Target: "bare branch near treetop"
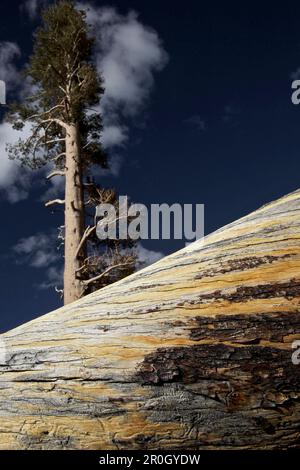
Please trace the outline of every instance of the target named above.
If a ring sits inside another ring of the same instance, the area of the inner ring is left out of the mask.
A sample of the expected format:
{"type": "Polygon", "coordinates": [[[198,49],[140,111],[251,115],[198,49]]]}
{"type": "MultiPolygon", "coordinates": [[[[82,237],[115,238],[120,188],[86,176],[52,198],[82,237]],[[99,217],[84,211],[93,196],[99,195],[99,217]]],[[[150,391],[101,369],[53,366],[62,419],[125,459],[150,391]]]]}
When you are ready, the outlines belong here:
{"type": "Polygon", "coordinates": [[[59,199],[55,199],[50,201],[49,200],[46,204],[45,202],[45,207],[49,207],[56,204],[62,205],[65,204],[65,200],[59,199]]]}
{"type": "Polygon", "coordinates": [[[57,176],[65,176],[66,174],[66,172],[64,171],[58,170],[56,170],[54,171],[47,176],[47,179],[50,179],[57,176]]]}
{"type": "Polygon", "coordinates": [[[65,107],[64,106],[63,104],[59,104],[55,106],[54,106],[50,109],[49,110],[37,113],[34,114],[28,117],[28,120],[33,120],[39,118],[48,114],[50,114],[57,109],[61,109],[65,107]]]}
{"type": "Polygon", "coordinates": [[[55,144],[61,142],[65,142],[66,140],[66,138],[58,138],[56,139],[50,140],[45,142],[45,145],[55,144]]]}

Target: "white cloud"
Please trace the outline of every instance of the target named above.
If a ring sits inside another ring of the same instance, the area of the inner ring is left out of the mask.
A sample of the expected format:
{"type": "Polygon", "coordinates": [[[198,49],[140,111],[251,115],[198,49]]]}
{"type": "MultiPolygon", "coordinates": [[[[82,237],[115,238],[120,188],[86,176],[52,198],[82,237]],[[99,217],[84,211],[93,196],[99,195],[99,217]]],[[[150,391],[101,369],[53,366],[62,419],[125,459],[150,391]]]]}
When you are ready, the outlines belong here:
{"type": "Polygon", "coordinates": [[[91,25],[93,33],[96,37],[96,61],[98,72],[102,74],[104,81],[105,92],[102,99],[100,110],[103,116],[104,128],[102,139],[104,147],[108,149],[126,144],[128,137],[128,118],[137,117],[144,107],[154,84],[154,73],[163,69],[168,60],[167,54],[156,31],[145,25],[139,20],[137,13],[132,11],[126,15],[119,14],[114,7],[94,7],[87,3],[80,3],[79,6],[87,11],[87,21],[91,25]]]}
{"type": "Polygon", "coordinates": [[[19,46],[15,43],[7,41],[0,41],[0,79],[6,82],[7,88],[9,90],[13,88],[20,83],[20,75],[18,70],[15,64],[16,59],[18,59],[21,54],[19,46]]]}
{"type": "Polygon", "coordinates": [[[62,284],[62,276],[63,268],[58,261],[62,260],[62,256],[58,249],[58,244],[57,235],[54,231],[49,234],[41,233],[20,239],[13,248],[13,252],[16,258],[16,262],[19,264],[26,264],[33,268],[45,270],[45,280],[38,285],[41,289],[57,286],[62,284]]]}
{"type": "Polygon", "coordinates": [[[18,169],[17,165],[13,161],[9,160],[6,151],[6,143],[13,142],[17,139],[17,131],[14,131],[9,123],[3,123],[0,127],[0,187],[6,187],[11,185],[15,178],[16,173],[18,169]]]}
{"type": "Polygon", "coordinates": [[[15,143],[20,138],[27,138],[30,133],[30,125],[25,125],[22,131],[17,131],[12,128],[11,124],[5,122],[0,125],[0,189],[5,195],[9,202],[14,203],[26,199],[29,193],[32,175],[30,170],[20,166],[17,162],[9,159],[6,149],[6,145],[15,143]]]}
{"type": "Polygon", "coordinates": [[[37,14],[38,4],[38,0],[28,0],[22,5],[21,6],[21,10],[25,11],[31,19],[33,19],[35,18],[37,14]]]}
{"type": "Polygon", "coordinates": [[[104,116],[111,117],[111,113],[120,111],[126,115],[136,115],[144,104],[154,83],[154,72],[161,70],[166,65],[167,57],[157,33],[140,22],[136,13],[132,12],[125,16],[118,14],[114,8],[100,8],[93,17],[96,28],[98,43],[98,51],[97,62],[99,70],[103,72],[106,92],[102,102],[104,116]]]}
{"type": "Polygon", "coordinates": [[[27,0],[20,6],[21,12],[25,12],[29,17],[31,20],[35,20],[38,15],[39,11],[46,6],[49,2],[48,0],[27,0]]]}
{"type": "MultiPolygon", "coordinates": [[[[14,130],[11,124],[4,122],[0,124],[0,189],[5,195],[9,202],[14,203],[27,198],[30,185],[30,172],[24,168],[21,169],[17,163],[9,159],[6,149],[6,145],[15,143],[20,137],[24,138],[28,137],[30,129],[30,125],[26,125],[21,132],[14,130]]],[[[20,74],[14,62],[20,57],[20,50],[17,44],[9,42],[0,42],[0,78],[6,82],[8,91],[20,85],[21,81],[20,74]]]]}
{"type": "MultiPolygon", "coordinates": [[[[0,124],[0,190],[5,196],[10,203],[15,203],[27,198],[32,187],[32,182],[33,178],[38,179],[42,172],[37,172],[33,174],[32,170],[25,167],[21,167],[20,163],[9,159],[6,148],[8,144],[14,144],[20,139],[26,139],[30,136],[31,125],[26,123],[21,131],[15,130],[10,123],[5,121],[0,124]]],[[[20,97],[24,94],[32,94],[32,86],[28,80],[23,81],[15,63],[20,54],[20,50],[16,43],[5,42],[0,44],[0,78],[6,81],[8,90],[15,88],[20,97]]]]}
{"type": "Polygon", "coordinates": [[[139,243],[137,246],[136,250],[138,257],[139,263],[141,266],[143,268],[152,264],[159,260],[165,256],[164,253],[158,251],[150,250],[146,248],[139,243]]]}
{"type": "Polygon", "coordinates": [[[23,263],[27,264],[32,267],[37,268],[43,268],[48,267],[52,264],[57,262],[60,257],[57,247],[57,237],[54,233],[48,234],[40,233],[35,235],[20,239],[17,243],[13,248],[14,253],[18,256],[17,263],[23,263]]]}
{"type": "Polygon", "coordinates": [[[105,149],[106,148],[111,148],[117,146],[119,147],[124,145],[127,142],[128,138],[128,128],[124,126],[119,126],[115,124],[110,124],[105,127],[102,136],[102,143],[105,149]]]}
{"type": "Polygon", "coordinates": [[[37,286],[41,289],[58,288],[62,288],[63,282],[63,266],[59,267],[53,266],[47,270],[46,276],[46,280],[40,284],[37,286]]]}

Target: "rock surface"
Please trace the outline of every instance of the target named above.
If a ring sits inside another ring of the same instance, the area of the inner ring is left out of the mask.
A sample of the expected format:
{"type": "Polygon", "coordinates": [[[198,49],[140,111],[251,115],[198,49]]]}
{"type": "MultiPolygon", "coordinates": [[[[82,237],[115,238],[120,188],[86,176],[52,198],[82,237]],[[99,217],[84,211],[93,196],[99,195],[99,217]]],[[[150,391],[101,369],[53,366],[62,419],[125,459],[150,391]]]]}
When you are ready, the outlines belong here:
{"type": "Polygon", "coordinates": [[[125,279],[70,305],[21,326],[1,336],[7,352],[0,362],[0,449],[164,449],[179,448],[202,449],[270,449],[300,447],[300,366],[292,363],[292,343],[300,337],[300,189],[231,224],[180,251],[125,279]]]}

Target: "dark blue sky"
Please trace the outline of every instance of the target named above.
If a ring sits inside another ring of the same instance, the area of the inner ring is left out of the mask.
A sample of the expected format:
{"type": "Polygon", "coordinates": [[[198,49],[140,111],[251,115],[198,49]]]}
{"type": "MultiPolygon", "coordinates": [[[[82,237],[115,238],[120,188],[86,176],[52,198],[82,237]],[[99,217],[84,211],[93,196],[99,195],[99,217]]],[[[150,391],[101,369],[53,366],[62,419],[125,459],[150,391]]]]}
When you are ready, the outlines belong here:
{"type": "MultiPolygon", "coordinates": [[[[105,185],[112,183],[121,194],[129,194],[134,201],[146,203],[205,203],[205,232],[209,232],[300,186],[300,108],[291,103],[291,75],[300,65],[300,3],[295,1],[283,4],[256,2],[206,2],[190,0],[186,2],[168,1],[170,0],[93,2],[97,5],[112,5],[124,14],[130,9],[137,10],[141,22],[156,29],[169,55],[169,64],[155,76],[155,84],[144,112],[138,119],[129,120],[130,138],[127,146],[122,152],[124,163],[118,178],[105,179],[105,185]]],[[[37,232],[49,232],[59,221],[59,216],[51,216],[40,201],[38,191],[33,191],[29,199],[12,205],[2,195],[0,201],[1,216],[0,293],[0,331],[4,331],[59,306],[60,302],[55,291],[35,288],[43,276],[43,271],[18,262],[12,254],[12,248],[20,238],[30,236],[37,232]]],[[[31,51],[32,32],[36,24],[19,14],[20,3],[12,0],[0,4],[0,40],[18,42],[25,57],[31,51]]],[[[151,241],[144,246],[169,254],[184,245],[179,242],[163,242],[151,241]]]]}

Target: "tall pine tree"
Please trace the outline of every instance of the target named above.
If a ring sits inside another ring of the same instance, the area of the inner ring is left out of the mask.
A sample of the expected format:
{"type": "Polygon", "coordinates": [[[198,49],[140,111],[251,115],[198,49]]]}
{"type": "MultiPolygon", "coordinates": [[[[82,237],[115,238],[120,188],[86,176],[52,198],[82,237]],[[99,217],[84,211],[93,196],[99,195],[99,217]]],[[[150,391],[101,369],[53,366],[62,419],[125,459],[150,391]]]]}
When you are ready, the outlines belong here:
{"type": "Polygon", "coordinates": [[[31,123],[31,133],[29,138],[8,147],[10,158],[20,160],[22,164],[34,169],[47,165],[53,166],[48,178],[60,176],[65,179],[65,196],[63,200],[57,199],[48,202],[45,206],[64,205],[64,224],[63,228],[64,250],[64,302],[67,304],[96,289],[104,286],[134,271],[136,262],[136,256],[129,241],[108,240],[104,243],[97,239],[94,222],[88,225],[94,214],[87,209],[103,202],[110,202],[117,208],[117,198],[114,190],[106,190],[96,185],[92,176],[93,166],[107,167],[107,159],[100,142],[102,127],[101,116],[97,113],[92,114],[90,110],[99,103],[104,90],[102,79],[97,72],[92,60],[93,39],[89,35],[85,13],[75,8],[72,0],[61,0],[43,12],[43,23],[36,33],[33,53],[25,72],[31,83],[33,92],[22,104],[14,105],[11,110],[10,119],[15,129],[22,129],[26,123],[31,123]]]}

